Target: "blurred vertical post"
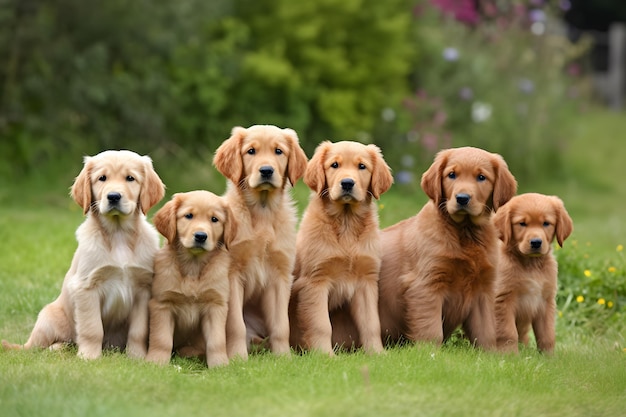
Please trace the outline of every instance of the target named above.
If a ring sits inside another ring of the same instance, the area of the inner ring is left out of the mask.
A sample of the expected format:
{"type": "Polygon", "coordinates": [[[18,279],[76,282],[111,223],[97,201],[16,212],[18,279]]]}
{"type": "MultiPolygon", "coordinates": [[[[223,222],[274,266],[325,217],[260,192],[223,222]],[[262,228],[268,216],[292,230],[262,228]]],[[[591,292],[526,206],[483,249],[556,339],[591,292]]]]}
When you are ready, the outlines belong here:
{"type": "Polygon", "coordinates": [[[626,65],[626,24],[622,23],[612,23],[609,28],[609,51],[608,68],[609,88],[608,90],[610,105],[614,110],[618,110],[622,109],[623,105],[625,91],[626,65]]]}

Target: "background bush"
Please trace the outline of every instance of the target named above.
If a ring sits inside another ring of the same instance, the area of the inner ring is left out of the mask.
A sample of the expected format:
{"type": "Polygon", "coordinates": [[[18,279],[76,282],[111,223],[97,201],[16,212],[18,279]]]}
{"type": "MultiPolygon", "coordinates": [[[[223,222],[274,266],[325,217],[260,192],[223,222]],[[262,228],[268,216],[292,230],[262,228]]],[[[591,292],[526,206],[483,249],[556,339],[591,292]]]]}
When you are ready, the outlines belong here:
{"type": "Polygon", "coordinates": [[[0,176],[34,172],[49,161],[70,160],[108,148],[130,148],[164,162],[208,158],[234,125],[268,123],[295,128],[309,155],[321,140],[354,139],[381,145],[400,182],[416,182],[437,149],[453,145],[478,145],[503,154],[518,178],[527,179],[546,170],[558,171],[559,152],[567,135],[565,117],[576,111],[573,100],[582,92],[564,69],[585,47],[569,45],[563,36],[550,32],[550,16],[557,16],[560,10],[546,10],[539,1],[481,2],[483,7],[474,24],[462,23],[432,11],[427,1],[321,0],[297,4],[288,0],[184,0],[156,4],[150,1],[8,0],[0,3],[0,24],[5,28],[0,35],[0,176]],[[529,30],[534,22],[546,26],[541,34],[529,30]]]}

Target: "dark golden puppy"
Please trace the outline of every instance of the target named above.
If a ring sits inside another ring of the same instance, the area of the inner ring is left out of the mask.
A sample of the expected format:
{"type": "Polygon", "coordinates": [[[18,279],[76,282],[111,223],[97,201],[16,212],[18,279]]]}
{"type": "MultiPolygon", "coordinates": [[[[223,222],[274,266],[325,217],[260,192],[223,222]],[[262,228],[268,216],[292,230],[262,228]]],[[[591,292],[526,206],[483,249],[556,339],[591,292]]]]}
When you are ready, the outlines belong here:
{"type": "Polygon", "coordinates": [[[382,231],[383,256],[380,277],[380,296],[379,309],[383,338],[389,341],[396,341],[402,336],[414,341],[429,341],[441,343],[461,325],[467,338],[477,345],[486,348],[494,348],[496,344],[494,309],[494,285],[497,260],[497,232],[491,220],[492,212],[508,201],[516,193],[517,183],[500,156],[477,148],[466,147],[444,150],[438,153],[433,164],[423,175],[421,185],[430,200],[417,215],[387,228],[382,231]]]}
{"type": "Polygon", "coordinates": [[[230,248],[232,259],[230,271],[231,288],[227,329],[227,344],[229,357],[239,356],[244,360],[248,355],[247,336],[251,339],[264,339],[268,337],[271,350],[279,354],[290,354],[288,308],[295,258],[296,210],[289,192],[292,185],[305,174],[307,159],[299,144],[295,131],[268,125],[257,125],[247,128],[235,127],[230,138],[223,142],[216,152],[214,159],[215,166],[229,181],[225,196],[239,223],[238,237],[230,248]]]}
{"type": "Polygon", "coordinates": [[[394,179],[377,146],[348,141],[334,143],[324,142],[319,145],[306,170],[304,181],[313,191],[297,235],[295,275],[290,311],[292,345],[333,354],[332,328],[328,312],[343,306],[350,312],[365,350],[369,352],[379,352],[383,351],[378,314],[378,276],[381,258],[376,198],[390,188],[394,179]]]}
{"type": "Polygon", "coordinates": [[[168,242],[156,255],[152,297],[149,304],[150,316],[150,333],[147,360],[163,364],[168,363],[174,349],[185,356],[205,356],[209,367],[229,363],[226,348],[226,322],[228,311],[230,257],[227,250],[236,233],[236,220],[223,198],[205,190],[177,194],[154,215],[154,222],[159,232],[165,236],[168,242]]]}
{"type": "Polygon", "coordinates": [[[555,325],[557,281],[557,263],[552,252],[552,242],[556,239],[560,247],[573,230],[573,223],[562,202],[558,197],[532,193],[515,196],[494,215],[494,222],[499,231],[502,240],[496,285],[496,323],[498,347],[503,350],[518,352],[518,341],[528,345],[529,331],[532,326],[539,350],[549,353],[553,350],[555,343],[555,325]]]}
{"type": "MultiPolygon", "coordinates": [[[[146,355],[148,332],[148,304],[153,273],[154,256],[158,249],[158,233],[146,220],[145,213],[164,196],[164,185],[154,170],[151,159],[129,151],[105,151],[92,157],[85,157],[84,166],[72,186],[71,195],[88,216],[76,231],[78,245],[58,298],[40,312],[32,333],[23,348],[38,348],[57,347],[66,342],[75,342],[78,346],[78,356],[88,360],[101,357],[103,347],[125,348],[128,356],[142,358],[146,355]]],[[[22,346],[2,342],[6,348],[22,348],[22,346]]]]}

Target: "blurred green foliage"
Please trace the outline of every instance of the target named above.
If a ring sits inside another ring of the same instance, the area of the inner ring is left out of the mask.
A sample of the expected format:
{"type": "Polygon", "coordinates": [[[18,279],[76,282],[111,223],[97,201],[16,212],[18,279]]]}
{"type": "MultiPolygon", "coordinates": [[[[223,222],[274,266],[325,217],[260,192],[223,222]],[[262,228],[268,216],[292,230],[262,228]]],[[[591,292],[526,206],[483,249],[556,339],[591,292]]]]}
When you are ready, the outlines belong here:
{"type": "Polygon", "coordinates": [[[308,156],[320,141],[350,139],[380,145],[399,182],[413,190],[438,149],[472,144],[503,155],[519,181],[558,175],[560,155],[567,142],[569,124],[584,95],[582,70],[570,71],[570,66],[584,54],[585,42],[572,47],[561,34],[551,30],[554,8],[537,14],[535,0],[484,1],[491,6],[476,25],[467,25],[428,10],[427,0],[317,0],[302,3],[288,0],[185,0],[155,3],[151,1],[5,0],[0,3],[0,125],[0,176],[36,173],[44,164],[75,165],[81,156],[107,149],[129,148],[152,156],[161,172],[181,173],[176,166],[200,164],[202,177],[211,176],[210,156],[235,125],[272,124],[295,129],[308,156]],[[537,31],[533,24],[543,24],[545,30],[537,31]]]}
{"type": "Polygon", "coordinates": [[[308,152],[322,139],[351,137],[372,129],[382,108],[400,100],[406,91],[413,50],[410,40],[412,1],[332,0],[297,3],[286,0],[184,0],[169,2],[107,0],[91,2],[76,0],[5,0],[0,5],[0,97],[0,175],[32,171],[44,162],[67,155],[92,154],[108,148],[129,148],[141,153],[192,154],[215,149],[229,134],[233,125],[272,124],[297,129],[308,152]]]}

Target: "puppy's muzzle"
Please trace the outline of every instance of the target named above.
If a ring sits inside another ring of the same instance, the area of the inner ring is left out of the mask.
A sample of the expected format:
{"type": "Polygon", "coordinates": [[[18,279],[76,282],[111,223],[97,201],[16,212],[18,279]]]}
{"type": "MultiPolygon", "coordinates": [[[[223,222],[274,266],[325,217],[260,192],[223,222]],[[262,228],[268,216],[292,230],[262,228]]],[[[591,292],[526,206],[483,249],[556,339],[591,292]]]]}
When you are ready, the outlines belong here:
{"type": "Polygon", "coordinates": [[[538,238],[532,238],[530,241],[530,248],[533,250],[538,250],[541,248],[542,244],[542,239],[538,238]]]}
{"type": "Polygon", "coordinates": [[[349,178],[343,178],[340,183],[342,190],[344,194],[349,193],[351,193],[354,187],[355,183],[353,179],[349,178]]]}
{"type": "Polygon", "coordinates": [[[259,168],[259,172],[262,180],[270,180],[272,177],[274,173],[274,168],[270,166],[262,166],[259,168]]]}
{"type": "Polygon", "coordinates": [[[465,193],[460,193],[455,196],[457,204],[462,208],[466,208],[471,200],[471,196],[469,194],[465,193]]]}
{"type": "Polygon", "coordinates": [[[194,242],[197,244],[203,244],[206,242],[208,235],[207,237],[207,233],[203,232],[195,232],[194,235],[194,242]]]}
{"type": "Polygon", "coordinates": [[[109,192],[107,195],[107,199],[109,203],[110,206],[117,206],[119,203],[122,197],[120,193],[118,192],[109,192]]]}

